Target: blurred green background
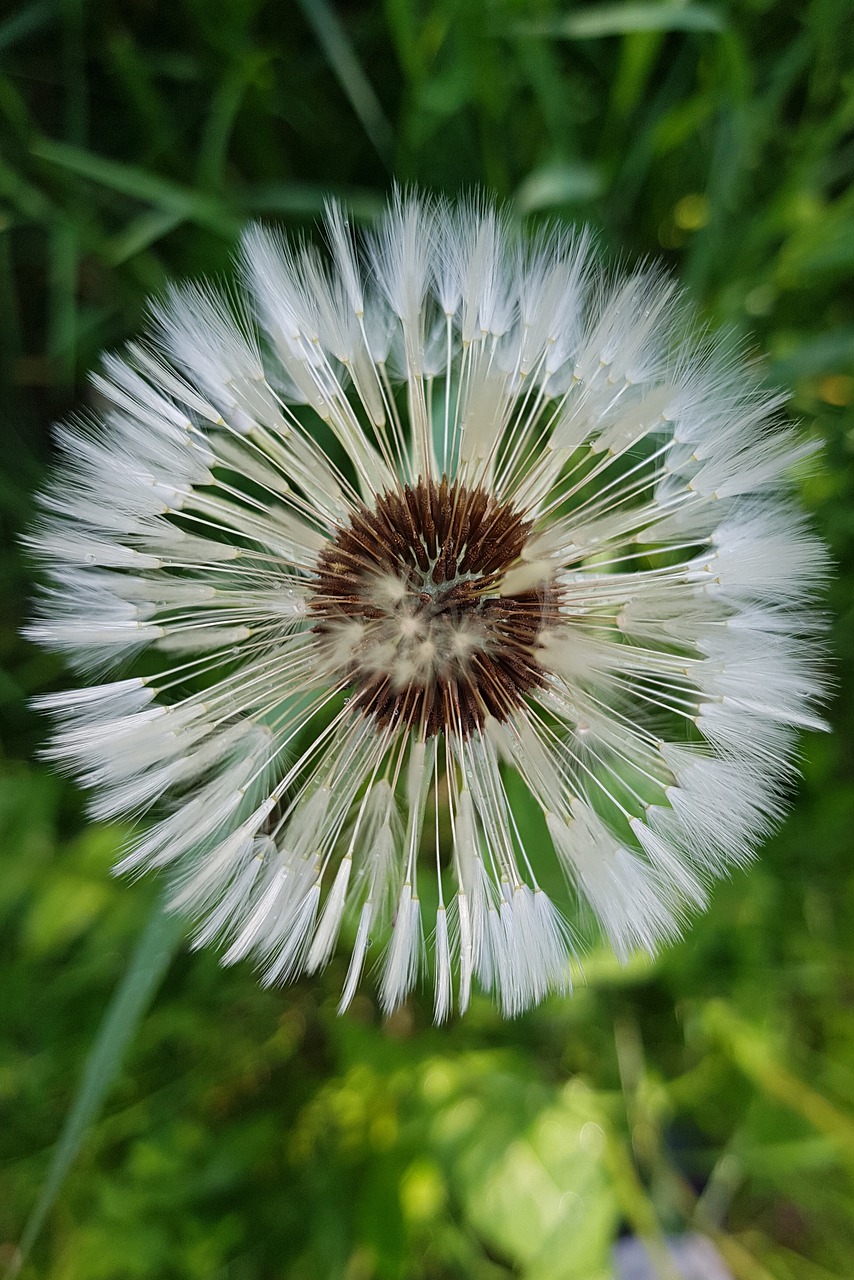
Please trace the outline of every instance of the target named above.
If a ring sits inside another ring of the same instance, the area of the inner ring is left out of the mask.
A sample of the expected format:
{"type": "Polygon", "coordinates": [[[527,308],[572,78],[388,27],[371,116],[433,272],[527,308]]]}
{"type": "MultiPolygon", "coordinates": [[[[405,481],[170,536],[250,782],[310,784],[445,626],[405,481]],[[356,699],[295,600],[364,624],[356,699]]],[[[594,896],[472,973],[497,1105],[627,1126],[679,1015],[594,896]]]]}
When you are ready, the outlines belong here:
{"type": "MultiPolygon", "coordinates": [[[[44,0],[7,4],[0,15],[0,305],[3,747],[0,756],[0,1112],[0,1266],[17,1267],[22,1232],[29,1252],[20,1274],[62,1280],[395,1280],[602,1280],[615,1274],[611,1245],[627,1233],[655,1242],[691,1229],[709,1235],[736,1280],[849,1280],[854,1274],[854,896],[849,870],[854,843],[854,598],[854,27],[849,0],[564,5],[552,0],[171,0],[44,0]],[[86,399],[86,374],[142,322],[146,297],[170,277],[223,270],[248,216],[312,226],[329,191],[369,220],[395,178],[451,193],[481,183],[532,216],[590,221],[610,256],[664,258],[715,326],[733,327],[770,380],[792,391],[791,412],[825,447],[802,493],[841,570],[828,599],[838,660],[832,736],[808,737],[794,813],[758,863],[718,888],[709,915],[653,965],[591,957],[585,987],[508,1024],[482,999],[464,1020],[433,1030],[429,994],[384,1024],[368,991],[342,1020],[334,1014],[345,962],[288,990],[261,991],[248,965],[221,971],[215,953],[192,954],[156,912],[156,885],[116,883],[108,872],[127,830],[86,823],[83,797],[36,760],[45,725],[27,708],[28,697],[67,679],[59,662],[20,641],[30,572],[15,549],[51,455],[49,423],[86,399]]],[[[659,1247],[658,1274],[674,1279],[659,1247]]]]}

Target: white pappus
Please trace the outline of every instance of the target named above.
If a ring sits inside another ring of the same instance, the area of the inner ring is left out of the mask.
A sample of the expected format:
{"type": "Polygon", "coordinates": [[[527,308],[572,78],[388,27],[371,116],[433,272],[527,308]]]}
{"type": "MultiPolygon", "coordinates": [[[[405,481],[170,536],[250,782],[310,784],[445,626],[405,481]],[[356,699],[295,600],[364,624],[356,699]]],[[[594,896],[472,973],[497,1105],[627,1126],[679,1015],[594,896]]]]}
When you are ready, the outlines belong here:
{"type": "Polygon", "coordinates": [[[780,402],[693,322],[668,279],[652,267],[621,275],[601,268],[587,235],[551,227],[527,239],[504,210],[479,197],[453,203],[398,191],[375,228],[357,236],[337,203],[327,206],[324,251],[256,225],[243,237],[238,287],[179,286],[154,308],[153,329],[95,379],[103,412],[60,428],[61,463],[29,540],[48,577],[28,634],[103,683],[40,698],[58,722],[47,756],[95,789],[95,816],[150,815],[120,866],[133,873],[164,868],[174,909],[196,919],[198,943],[222,942],[225,963],[252,955],[269,983],[326,966],[344,935],[351,950],[340,1006],[353,1000],[374,941],[382,1008],[392,1012],[426,973],[433,973],[436,1020],[466,1007],[476,983],[510,1016],[566,985],[585,921],[594,920],[620,958],[677,936],[715,878],[745,861],[781,814],[799,727],[821,727],[821,626],[809,608],[828,562],[789,496],[791,468],[811,451],[780,419],[780,402]],[[540,816],[536,835],[520,829],[510,792],[521,784],[540,816]]]}

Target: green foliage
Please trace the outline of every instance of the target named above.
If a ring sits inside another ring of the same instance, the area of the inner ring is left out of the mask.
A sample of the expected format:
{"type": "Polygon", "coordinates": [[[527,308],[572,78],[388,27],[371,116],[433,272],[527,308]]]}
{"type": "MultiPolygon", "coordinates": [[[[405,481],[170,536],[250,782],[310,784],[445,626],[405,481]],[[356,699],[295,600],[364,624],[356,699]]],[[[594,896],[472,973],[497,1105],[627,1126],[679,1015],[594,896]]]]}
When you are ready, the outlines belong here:
{"type": "Polygon", "coordinates": [[[854,726],[854,568],[854,34],[847,0],[558,4],[556,0],[389,0],[384,5],[318,0],[125,5],[112,0],[31,0],[0,15],[0,413],[3,419],[0,688],[5,733],[0,761],[0,911],[4,968],[0,1044],[0,1262],[15,1267],[22,1234],[34,1239],[22,1276],[83,1280],[375,1280],[608,1280],[613,1239],[624,1229],[647,1239],[666,1276],[662,1236],[690,1228],[710,1235],[737,1280],[846,1280],[854,1253],[854,1017],[851,1007],[854,726]],[[79,795],[32,760],[44,727],[27,709],[27,697],[64,679],[58,663],[18,640],[29,574],[13,546],[50,458],[48,423],[86,401],[85,373],[141,323],[146,297],[172,276],[226,271],[238,228],[251,215],[310,227],[330,191],[368,220],[380,205],[393,176],[449,192],[483,183],[530,214],[592,221],[607,253],[666,258],[716,326],[728,325],[793,395],[793,412],[825,447],[802,492],[841,569],[829,600],[839,661],[834,735],[805,741],[804,778],[792,817],[758,864],[717,889],[710,913],[654,965],[593,955],[575,994],[505,1025],[485,1000],[441,1032],[431,1028],[429,1002],[414,1001],[385,1025],[367,994],[342,1021],[334,1013],[345,964],[288,991],[261,991],[247,966],[223,972],[214,955],[180,951],[146,1015],[172,945],[148,884],[116,884],[108,872],[127,833],[86,824],[79,795]]]}

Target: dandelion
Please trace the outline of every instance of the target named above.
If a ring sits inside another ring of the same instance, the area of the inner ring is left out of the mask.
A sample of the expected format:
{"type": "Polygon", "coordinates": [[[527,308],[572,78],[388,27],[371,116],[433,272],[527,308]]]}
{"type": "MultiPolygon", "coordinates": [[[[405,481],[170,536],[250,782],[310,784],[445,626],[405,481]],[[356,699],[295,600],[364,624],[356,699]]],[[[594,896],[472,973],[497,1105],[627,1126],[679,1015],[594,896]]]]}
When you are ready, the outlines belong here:
{"type": "Polygon", "coordinates": [[[221,942],[226,964],[252,955],[270,984],[324,967],[344,934],[350,949],[340,1008],[348,1006],[367,967],[376,969],[382,1007],[389,1012],[430,972],[438,1021],[467,1006],[475,982],[511,1016],[569,983],[570,959],[596,926],[621,958],[676,937],[715,879],[746,860],[780,815],[798,727],[820,727],[816,627],[808,602],[825,569],[825,553],[787,497],[787,472],[810,451],[780,422],[780,404],[689,319],[669,280],[648,266],[627,275],[602,272],[586,234],[551,228],[526,241],[505,212],[478,198],[455,205],[397,192],[376,228],[357,238],[337,204],[327,207],[324,252],[256,225],[243,238],[239,288],[177,287],[154,310],[153,330],[94,380],[104,411],[59,430],[63,461],[30,541],[50,574],[30,635],[106,682],[41,698],[59,724],[46,754],[95,789],[95,817],[156,815],[127,850],[120,871],[165,870],[173,909],[195,918],[197,943],[221,942]]]}

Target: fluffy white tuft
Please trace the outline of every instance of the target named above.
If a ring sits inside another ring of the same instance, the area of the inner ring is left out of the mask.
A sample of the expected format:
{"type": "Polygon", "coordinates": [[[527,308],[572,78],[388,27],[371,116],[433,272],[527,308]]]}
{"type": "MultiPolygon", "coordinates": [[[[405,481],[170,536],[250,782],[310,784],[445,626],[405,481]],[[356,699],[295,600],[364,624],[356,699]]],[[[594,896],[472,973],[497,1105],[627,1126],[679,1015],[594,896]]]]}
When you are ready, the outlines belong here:
{"type": "Polygon", "coordinates": [[[577,901],[622,959],[678,936],[689,912],[705,905],[713,879],[746,862],[782,813],[799,729],[821,729],[821,628],[809,605],[827,572],[827,554],[792,503],[788,475],[811,451],[781,420],[781,404],[690,321],[672,283],[656,269],[603,273],[588,235],[551,227],[526,240],[508,212],[479,197],[454,204],[397,191],[376,227],[361,235],[333,201],[324,221],[327,252],[256,225],[245,234],[236,288],[176,287],[154,309],[153,331],[122,358],[109,356],[96,380],[101,416],[59,428],[60,466],[28,541],[47,573],[28,634],[104,682],[39,699],[57,725],[45,755],[93,788],[95,816],[150,815],[119,867],[133,874],[164,867],[172,881],[172,908],[196,919],[196,944],[221,943],[226,964],[252,955],[269,983],[327,966],[342,939],[350,951],[340,1008],[349,1006],[366,969],[377,967],[380,1005],[390,1014],[430,970],[436,1021],[466,1009],[478,984],[510,1017],[569,985],[569,962],[580,946],[567,918],[577,901]],[[484,490],[496,511],[519,513],[525,537],[466,621],[438,600],[450,577],[459,609],[473,576],[454,559],[418,588],[443,621],[423,630],[404,575],[376,574],[363,613],[353,586],[364,548],[340,556],[342,529],[377,529],[381,495],[402,494],[398,527],[385,537],[425,569],[416,497],[446,478],[455,496],[484,490]],[[408,701],[440,677],[460,695],[420,722],[408,717],[408,701]],[[517,829],[509,775],[518,774],[542,816],[539,832],[517,829]],[[337,584],[345,620],[323,632],[315,593],[323,572],[337,584]],[[557,904],[542,889],[555,858],[572,891],[557,904]],[[507,643],[503,680],[522,692],[500,703],[495,648],[507,643]],[[533,632],[511,630],[518,602],[541,619],[533,632]],[[391,703],[364,701],[392,673],[391,703]]]}

